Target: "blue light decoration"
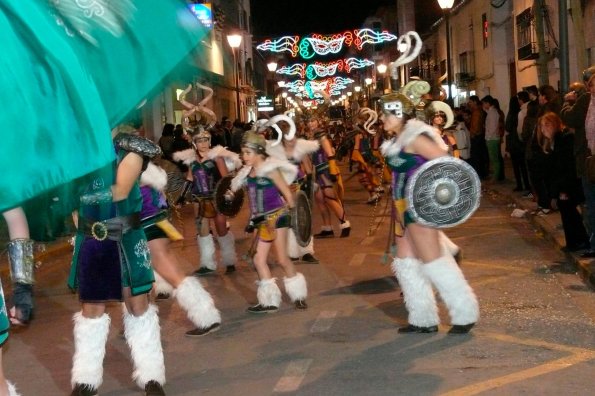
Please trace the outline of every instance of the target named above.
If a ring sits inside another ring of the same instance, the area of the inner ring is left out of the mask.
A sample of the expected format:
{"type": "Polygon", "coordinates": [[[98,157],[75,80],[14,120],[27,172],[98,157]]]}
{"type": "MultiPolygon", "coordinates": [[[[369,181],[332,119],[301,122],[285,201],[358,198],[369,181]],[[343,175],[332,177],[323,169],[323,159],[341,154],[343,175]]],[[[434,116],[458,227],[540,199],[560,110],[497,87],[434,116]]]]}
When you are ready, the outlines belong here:
{"type": "Polygon", "coordinates": [[[211,3],[196,3],[192,4],[188,4],[191,11],[203,25],[206,28],[210,30],[213,28],[213,17],[211,3]]]}
{"type": "Polygon", "coordinates": [[[300,36],[286,36],[276,39],[268,39],[255,47],[259,50],[263,51],[280,52],[287,51],[291,53],[293,57],[297,57],[298,53],[304,59],[309,59],[316,55],[322,55],[337,54],[346,46],[354,45],[358,50],[362,50],[363,46],[377,44],[385,42],[397,40],[397,36],[386,31],[377,32],[371,29],[366,28],[329,35],[313,34],[300,39],[300,36]]]}
{"type": "Polygon", "coordinates": [[[288,92],[295,94],[295,96],[312,98],[316,97],[318,92],[323,91],[332,96],[340,95],[342,90],[346,89],[351,84],[356,81],[350,78],[337,76],[337,77],[328,78],[321,80],[314,80],[310,81],[298,80],[286,83],[285,87],[288,92]]]}
{"type": "Polygon", "coordinates": [[[350,73],[352,69],[359,69],[364,68],[370,66],[374,66],[375,64],[374,62],[366,58],[362,59],[354,58],[349,58],[345,60],[344,61],[346,73],[350,73]]]}
{"type": "Polygon", "coordinates": [[[343,69],[343,60],[339,60],[333,62],[324,64],[320,62],[316,62],[307,66],[306,71],[306,76],[310,81],[318,77],[327,77],[335,75],[337,71],[343,69]]]}
{"type": "Polygon", "coordinates": [[[291,76],[299,76],[304,79],[306,64],[304,63],[299,63],[288,66],[284,66],[280,68],[275,73],[279,74],[291,76]]]}
{"type": "Polygon", "coordinates": [[[298,63],[288,66],[283,66],[275,72],[278,74],[292,76],[298,76],[303,79],[305,76],[309,81],[317,78],[334,76],[338,72],[345,72],[349,73],[353,70],[375,65],[374,62],[366,58],[360,59],[351,57],[353,58],[338,60],[327,63],[317,62],[307,65],[304,63],[298,63]]]}

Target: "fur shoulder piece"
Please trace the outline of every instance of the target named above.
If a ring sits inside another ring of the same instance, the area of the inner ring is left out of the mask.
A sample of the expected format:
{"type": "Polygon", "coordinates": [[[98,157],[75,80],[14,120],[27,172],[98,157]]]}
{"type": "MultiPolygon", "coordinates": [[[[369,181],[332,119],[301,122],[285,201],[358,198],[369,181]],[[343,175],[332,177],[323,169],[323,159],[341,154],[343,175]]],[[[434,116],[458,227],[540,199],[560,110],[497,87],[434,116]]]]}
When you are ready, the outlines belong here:
{"type": "Polygon", "coordinates": [[[273,157],[268,157],[262,165],[256,170],[256,175],[260,177],[265,177],[269,173],[276,169],[278,169],[281,173],[287,184],[291,184],[295,179],[297,175],[298,171],[298,167],[285,160],[280,160],[273,157]]]}
{"type": "Polygon", "coordinates": [[[197,160],[195,150],[191,148],[184,150],[175,152],[172,157],[174,161],[178,162],[180,161],[184,163],[185,165],[189,166],[197,160]]]}
{"type": "Polygon", "coordinates": [[[242,162],[238,154],[234,152],[228,150],[221,145],[217,145],[209,150],[208,155],[207,153],[207,158],[215,160],[218,157],[222,157],[224,160],[228,171],[232,172],[238,169],[242,166],[242,162]]]}
{"type": "Polygon", "coordinates": [[[117,147],[121,149],[129,152],[133,152],[142,156],[147,157],[151,159],[161,154],[162,154],[161,148],[156,144],[150,140],[140,136],[136,135],[128,134],[124,133],[120,133],[114,138],[117,147]]]}
{"type": "Polygon", "coordinates": [[[159,191],[163,191],[167,183],[167,174],[165,170],[151,162],[149,162],[146,170],[142,172],[140,180],[140,185],[147,185],[159,191]]]}
{"type": "Polygon", "coordinates": [[[414,119],[412,119],[407,121],[404,129],[398,137],[384,142],[381,146],[381,151],[384,156],[396,155],[415,140],[419,136],[423,134],[432,139],[440,148],[446,152],[448,148],[442,139],[437,129],[421,121],[414,119]]]}
{"type": "Polygon", "coordinates": [[[266,151],[268,155],[274,158],[281,160],[287,161],[287,157],[285,149],[283,145],[282,144],[278,144],[274,146],[273,147],[273,143],[275,143],[275,141],[267,140],[266,143],[266,151]]]}
{"type": "Polygon", "coordinates": [[[231,182],[231,189],[234,193],[235,192],[239,190],[246,184],[246,180],[252,168],[251,166],[243,166],[238,172],[231,182]]]}
{"type": "Polygon", "coordinates": [[[304,157],[319,150],[320,146],[319,142],[314,140],[299,139],[298,138],[293,152],[293,158],[297,161],[302,161],[304,157]]]}

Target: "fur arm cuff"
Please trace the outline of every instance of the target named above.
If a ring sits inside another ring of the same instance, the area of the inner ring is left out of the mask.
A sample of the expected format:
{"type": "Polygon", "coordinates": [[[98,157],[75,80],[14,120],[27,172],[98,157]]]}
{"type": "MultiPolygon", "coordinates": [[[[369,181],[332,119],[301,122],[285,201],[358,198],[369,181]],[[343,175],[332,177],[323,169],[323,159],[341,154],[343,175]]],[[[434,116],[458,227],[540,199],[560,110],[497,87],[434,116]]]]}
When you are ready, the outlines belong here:
{"type": "Polygon", "coordinates": [[[240,159],[238,154],[230,151],[222,146],[218,145],[209,150],[207,157],[210,159],[214,159],[221,156],[224,160],[228,171],[232,172],[238,169],[242,166],[242,162],[240,159]]]}
{"type": "Polygon", "coordinates": [[[146,170],[141,174],[140,183],[142,185],[147,185],[159,191],[163,191],[167,183],[167,174],[165,170],[151,162],[149,162],[146,170]]]}
{"type": "Polygon", "coordinates": [[[185,165],[189,166],[194,162],[196,162],[196,154],[194,150],[195,149],[190,148],[185,150],[175,152],[173,155],[173,159],[177,162],[182,161],[185,165]]]}

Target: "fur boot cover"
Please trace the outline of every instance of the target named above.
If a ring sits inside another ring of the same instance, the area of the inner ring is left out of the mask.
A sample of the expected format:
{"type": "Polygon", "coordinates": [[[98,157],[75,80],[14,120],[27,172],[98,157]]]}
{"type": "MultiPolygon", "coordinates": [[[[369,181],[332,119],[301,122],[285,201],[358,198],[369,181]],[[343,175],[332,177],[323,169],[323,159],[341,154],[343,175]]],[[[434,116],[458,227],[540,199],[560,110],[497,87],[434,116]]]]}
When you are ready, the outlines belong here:
{"type": "Polygon", "coordinates": [[[420,261],[414,258],[408,257],[404,258],[395,258],[391,265],[393,272],[397,278],[400,287],[403,293],[405,303],[408,313],[408,323],[420,327],[428,327],[438,325],[440,321],[434,294],[431,284],[422,271],[422,265],[420,261]]]}
{"type": "Polygon", "coordinates": [[[465,325],[478,322],[479,316],[479,307],[477,299],[474,293],[453,257],[448,255],[439,258],[422,266],[423,272],[431,281],[437,289],[441,297],[449,311],[452,325],[465,325]]]}
{"type": "Polygon", "coordinates": [[[281,302],[281,292],[279,288],[276,283],[276,278],[274,278],[261,280],[256,282],[258,286],[257,293],[257,298],[259,303],[263,306],[270,306],[279,307],[281,302]]]}
{"type": "Polygon", "coordinates": [[[230,230],[223,236],[217,236],[221,251],[221,260],[225,266],[231,266],[237,264],[237,257],[235,247],[235,239],[233,234],[230,230]]]}
{"type": "Polygon", "coordinates": [[[216,307],[210,294],[204,289],[199,280],[194,277],[186,277],[174,291],[174,296],[177,300],[179,304],[187,313],[187,317],[193,324],[199,328],[206,328],[216,323],[221,323],[221,318],[220,313],[216,307]]]}
{"type": "Polygon", "coordinates": [[[205,267],[214,270],[216,269],[215,254],[215,247],[213,238],[210,234],[204,237],[198,236],[197,239],[200,252],[200,267],[205,267]]]}
{"type": "Polygon", "coordinates": [[[125,311],[123,315],[124,325],[124,334],[131,351],[134,370],[132,376],[139,387],[143,389],[147,382],[153,380],[164,386],[165,382],[165,374],[164,357],[161,343],[158,310],[155,306],[150,304],[146,312],[140,316],[137,317],[125,311]]]}
{"type": "Polygon", "coordinates": [[[73,388],[77,384],[85,384],[91,386],[96,389],[102,384],[103,378],[103,362],[105,354],[105,347],[109,331],[110,323],[110,319],[109,315],[105,313],[101,316],[97,318],[87,318],[82,315],[82,312],[78,312],[73,315],[74,325],[74,344],[75,350],[73,358],[73,365],[71,373],[71,384],[73,388]]]}
{"type": "Polygon", "coordinates": [[[158,294],[162,293],[165,294],[171,294],[174,290],[172,285],[167,282],[161,275],[159,275],[157,271],[154,271],[155,282],[154,283],[154,292],[158,294]]]}
{"type": "Polygon", "coordinates": [[[10,396],[21,396],[17,391],[15,385],[8,381],[7,380],[8,394],[10,396]]]}
{"type": "Polygon", "coordinates": [[[304,255],[308,253],[314,255],[313,242],[313,238],[311,238],[307,246],[303,247],[298,244],[295,235],[294,231],[289,227],[287,235],[287,249],[288,255],[292,258],[300,258],[304,255]]]}
{"type": "Polygon", "coordinates": [[[285,289],[292,302],[300,300],[305,300],[307,296],[307,283],[302,273],[296,273],[296,275],[292,277],[284,277],[284,281],[285,289]]]}

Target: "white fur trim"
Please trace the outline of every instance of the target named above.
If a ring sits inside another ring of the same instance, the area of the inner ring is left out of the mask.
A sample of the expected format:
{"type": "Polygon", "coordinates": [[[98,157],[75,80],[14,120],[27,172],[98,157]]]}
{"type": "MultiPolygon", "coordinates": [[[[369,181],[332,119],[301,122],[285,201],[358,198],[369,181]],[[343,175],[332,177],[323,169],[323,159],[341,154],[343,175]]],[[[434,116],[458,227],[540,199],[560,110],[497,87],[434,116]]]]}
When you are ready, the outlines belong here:
{"type": "Polygon", "coordinates": [[[285,149],[283,145],[272,145],[276,142],[275,141],[267,140],[266,143],[266,151],[269,156],[282,160],[286,161],[288,160],[287,155],[285,149]]]}
{"type": "Polygon", "coordinates": [[[292,302],[299,300],[305,300],[308,293],[307,288],[307,284],[305,278],[302,274],[298,272],[295,276],[289,278],[284,276],[284,281],[285,289],[292,302]]]}
{"type": "Polygon", "coordinates": [[[208,268],[212,270],[216,270],[215,253],[215,247],[213,238],[210,234],[204,237],[197,236],[197,240],[200,252],[200,266],[208,268]]]}
{"type": "Polygon", "coordinates": [[[8,389],[8,396],[21,396],[20,393],[18,393],[16,388],[14,384],[8,381],[6,381],[8,389]]]}
{"type": "Polygon", "coordinates": [[[148,381],[154,380],[163,385],[165,384],[165,371],[163,351],[161,343],[158,310],[155,305],[150,304],[146,312],[139,316],[132,315],[126,311],[123,313],[124,329],[124,334],[130,348],[134,369],[132,378],[142,390],[148,381]]]}
{"type": "Polygon", "coordinates": [[[269,173],[275,170],[279,170],[287,184],[291,184],[296,177],[298,172],[298,168],[294,165],[287,161],[277,159],[273,157],[268,157],[260,166],[256,171],[256,176],[262,177],[266,177],[268,173],[269,173]]]}
{"type": "Polygon", "coordinates": [[[172,285],[167,282],[156,270],[154,270],[154,274],[155,280],[153,288],[154,288],[155,293],[159,294],[160,293],[170,294],[172,293],[174,289],[172,285]]]}
{"type": "Polygon", "coordinates": [[[318,141],[314,140],[298,139],[294,148],[292,157],[297,161],[302,161],[304,157],[315,152],[319,150],[320,144],[318,141]]]}
{"type": "Polygon", "coordinates": [[[184,164],[189,166],[193,163],[197,161],[197,158],[195,150],[193,148],[189,148],[184,150],[175,152],[172,157],[173,157],[174,161],[182,161],[184,164]]]}
{"type": "Polygon", "coordinates": [[[71,384],[73,388],[77,383],[89,385],[96,389],[103,383],[103,362],[105,354],[105,346],[109,332],[110,322],[110,317],[105,313],[97,318],[87,318],[82,315],[82,312],[78,312],[73,315],[74,327],[74,346],[73,365],[71,373],[71,384]]]}
{"type": "Polygon", "coordinates": [[[174,296],[177,300],[179,304],[187,313],[188,319],[196,326],[202,329],[207,328],[216,323],[221,323],[221,316],[219,311],[215,306],[212,296],[205,290],[199,280],[194,277],[186,277],[174,291],[174,296]]]}
{"type": "Polygon", "coordinates": [[[248,175],[252,169],[252,167],[250,166],[243,166],[238,172],[231,182],[231,189],[234,193],[235,192],[242,188],[246,183],[246,182],[248,175]]]}
{"type": "Polygon", "coordinates": [[[380,148],[383,155],[388,156],[396,155],[397,154],[408,146],[419,136],[423,134],[431,138],[443,151],[447,152],[448,148],[442,139],[438,130],[427,124],[417,119],[411,119],[406,122],[404,130],[395,138],[383,142],[380,148]]]}
{"type": "Polygon", "coordinates": [[[218,236],[217,238],[220,246],[221,260],[225,266],[231,266],[237,264],[237,257],[235,247],[235,239],[233,234],[230,230],[223,236],[218,236]]]}
{"type": "Polygon", "coordinates": [[[257,293],[257,298],[260,305],[266,306],[270,306],[279,307],[281,302],[281,292],[279,288],[276,283],[276,278],[274,278],[261,280],[256,282],[258,286],[257,293]]]}
{"type": "Polygon", "coordinates": [[[142,172],[140,180],[140,185],[147,185],[159,191],[163,191],[166,185],[168,180],[166,171],[162,168],[158,166],[151,162],[149,162],[147,168],[142,172]]]}
{"type": "Polygon", "coordinates": [[[438,325],[440,320],[439,319],[435,296],[429,281],[422,272],[421,263],[416,259],[408,257],[406,258],[395,258],[391,265],[393,272],[397,278],[404,297],[405,305],[408,312],[408,323],[420,327],[428,327],[438,325]]]}
{"type": "Polygon", "coordinates": [[[222,157],[224,159],[228,172],[232,172],[238,169],[242,166],[242,162],[238,154],[228,150],[221,145],[217,145],[209,150],[208,155],[207,153],[207,158],[214,160],[218,157],[222,157]]]}
{"type": "Polygon", "coordinates": [[[478,322],[479,316],[479,307],[477,299],[474,293],[457,264],[452,256],[447,255],[439,258],[422,266],[422,271],[431,281],[436,287],[449,311],[452,325],[465,325],[478,322]]]}

